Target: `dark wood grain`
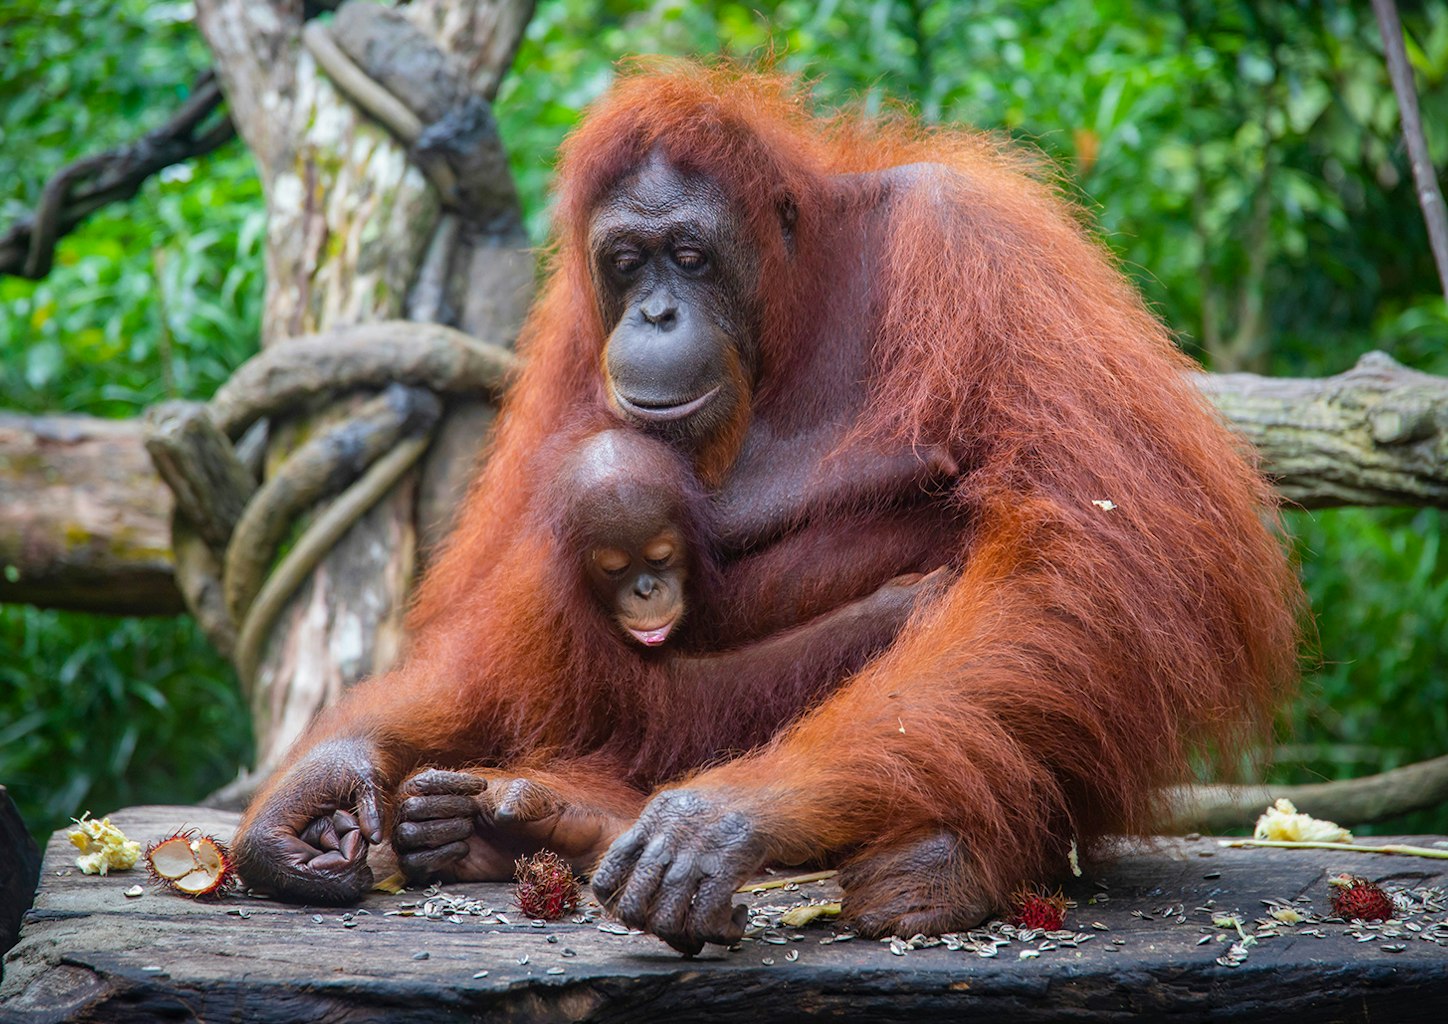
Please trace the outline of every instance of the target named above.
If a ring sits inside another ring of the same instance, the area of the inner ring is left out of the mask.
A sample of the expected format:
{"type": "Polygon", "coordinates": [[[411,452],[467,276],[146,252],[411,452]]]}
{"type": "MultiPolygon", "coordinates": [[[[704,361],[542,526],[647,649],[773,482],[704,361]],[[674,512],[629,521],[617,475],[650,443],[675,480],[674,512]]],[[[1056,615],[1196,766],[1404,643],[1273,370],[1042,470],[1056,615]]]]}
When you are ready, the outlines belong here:
{"type": "MultiPolygon", "coordinates": [[[[371,894],[347,927],[342,910],[298,907],[242,896],[209,905],[152,890],[133,900],[122,893],[142,878],[134,871],[105,878],[80,876],[62,833],[49,844],[40,891],[0,985],[0,1021],[82,1020],[410,1021],[501,1020],[672,1022],[830,1019],[846,1021],[1049,1020],[1440,1021],[1448,998],[1448,950],[1429,939],[1448,911],[1408,916],[1424,930],[1359,943],[1347,923],[1320,923],[1321,939],[1285,926],[1282,936],[1262,939],[1235,969],[1216,963],[1228,948],[1203,905],[1241,913],[1249,933],[1266,911],[1260,900],[1306,897],[1326,912],[1328,875],[1345,869],[1403,886],[1443,886],[1448,861],[1313,851],[1226,849],[1211,839],[1163,839],[1150,848],[1139,845],[1067,887],[1078,903],[1067,925],[1094,938],[1021,960],[1019,950],[1040,944],[1012,942],[991,959],[939,946],[894,955],[887,944],[864,940],[821,944],[837,931],[830,924],[781,929],[784,945],[752,939],[733,952],[712,947],[699,959],[685,960],[648,935],[611,935],[591,923],[532,924],[510,907],[507,885],[446,885],[443,892],[473,896],[509,915],[509,924],[463,916],[461,923],[385,914],[423,896],[371,894]],[[1176,902],[1185,906],[1185,924],[1157,912],[1176,902]]],[[[184,823],[226,836],[237,816],[191,807],[141,807],[111,816],[134,838],[147,841],[184,823]]],[[[836,895],[831,883],[810,883],[793,892],[778,890],[742,897],[757,909],[836,895]]]]}

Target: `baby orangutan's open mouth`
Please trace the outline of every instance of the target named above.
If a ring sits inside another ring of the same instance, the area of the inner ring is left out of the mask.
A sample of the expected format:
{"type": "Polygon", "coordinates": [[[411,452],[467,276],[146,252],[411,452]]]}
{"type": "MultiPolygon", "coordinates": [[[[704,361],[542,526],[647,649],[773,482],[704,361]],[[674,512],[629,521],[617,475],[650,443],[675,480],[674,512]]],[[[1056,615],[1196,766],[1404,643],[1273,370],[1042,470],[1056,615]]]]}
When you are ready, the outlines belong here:
{"type": "Polygon", "coordinates": [[[650,647],[659,646],[665,643],[678,621],[677,616],[655,626],[645,626],[637,624],[622,623],[626,632],[639,642],[650,647]]]}

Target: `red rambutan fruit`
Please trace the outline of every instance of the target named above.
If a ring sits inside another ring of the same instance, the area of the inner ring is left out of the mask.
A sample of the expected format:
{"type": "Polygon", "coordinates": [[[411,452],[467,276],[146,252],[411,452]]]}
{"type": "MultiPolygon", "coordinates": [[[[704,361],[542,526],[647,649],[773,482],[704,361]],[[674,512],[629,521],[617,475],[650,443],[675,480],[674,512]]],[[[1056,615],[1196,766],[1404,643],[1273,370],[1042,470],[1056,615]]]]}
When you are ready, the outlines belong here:
{"type": "Polygon", "coordinates": [[[1381,921],[1391,918],[1396,914],[1396,907],[1391,897],[1377,884],[1363,877],[1346,874],[1342,874],[1329,879],[1331,907],[1335,915],[1346,920],[1381,921]]]}
{"type": "Polygon", "coordinates": [[[581,888],[572,868],[552,851],[544,850],[530,857],[519,858],[515,863],[515,885],[513,897],[518,908],[529,917],[544,920],[556,920],[577,908],[581,897],[581,888]]]}
{"type": "Polygon", "coordinates": [[[1012,898],[1012,913],[1009,919],[1010,923],[1018,928],[1048,931],[1060,930],[1064,925],[1068,901],[1060,890],[1049,894],[1040,889],[1022,888],[1012,898]]]}
{"type": "Polygon", "coordinates": [[[161,885],[193,898],[217,898],[232,892],[239,883],[234,863],[227,847],[213,836],[201,834],[194,829],[180,831],[150,844],[144,852],[147,866],[153,880],[161,885]]]}

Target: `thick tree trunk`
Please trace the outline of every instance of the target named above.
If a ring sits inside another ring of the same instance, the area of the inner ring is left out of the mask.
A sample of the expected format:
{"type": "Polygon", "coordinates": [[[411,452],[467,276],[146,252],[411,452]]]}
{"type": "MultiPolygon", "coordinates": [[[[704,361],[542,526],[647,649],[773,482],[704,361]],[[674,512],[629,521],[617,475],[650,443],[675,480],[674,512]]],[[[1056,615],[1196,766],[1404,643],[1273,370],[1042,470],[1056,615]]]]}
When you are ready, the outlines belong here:
{"type": "MultiPolygon", "coordinates": [[[[200,0],[197,21],[212,50],[237,129],[257,158],[268,204],[267,287],[262,326],[262,346],[284,344],[288,338],[380,319],[456,320],[436,298],[488,289],[503,296],[509,283],[495,279],[447,286],[448,279],[465,276],[481,250],[525,247],[512,186],[503,163],[498,190],[512,205],[513,232],[465,231],[443,210],[435,186],[398,140],[339,91],[303,42],[301,5],[280,0],[200,0]]],[[[418,474],[412,473],[353,527],[295,595],[272,631],[251,690],[259,773],[270,770],[315,713],[359,679],[390,666],[400,649],[402,616],[418,553],[418,474]]],[[[516,0],[419,0],[406,8],[405,17],[423,29],[423,39],[475,58],[467,69],[450,64],[454,78],[489,95],[510,61],[533,4],[516,0]]],[[[348,413],[348,404],[340,403],[326,412],[273,425],[267,472],[312,433],[348,413]]],[[[352,3],[337,14],[335,38],[347,21],[364,22],[379,12],[375,6],[352,3]]],[[[478,326],[510,338],[517,324],[510,305],[508,315],[478,326]]],[[[405,31],[393,33],[414,59],[421,50],[405,31]]],[[[423,90],[421,100],[447,105],[457,98],[423,90]]],[[[408,26],[396,12],[382,11],[395,28],[408,26]]],[[[413,111],[426,125],[441,111],[413,111]]],[[[417,96],[398,96],[409,106],[417,96]]]]}

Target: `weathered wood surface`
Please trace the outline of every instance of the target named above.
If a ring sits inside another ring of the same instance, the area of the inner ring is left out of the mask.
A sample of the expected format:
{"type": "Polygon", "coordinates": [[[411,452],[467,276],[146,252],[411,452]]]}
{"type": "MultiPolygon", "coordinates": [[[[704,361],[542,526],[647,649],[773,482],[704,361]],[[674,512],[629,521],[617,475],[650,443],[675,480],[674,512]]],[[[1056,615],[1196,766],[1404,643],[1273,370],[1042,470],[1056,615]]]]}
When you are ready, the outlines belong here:
{"type": "MultiPolygon", "coordinates": [[[[1214,839],[1161,840],[1073,881],[1069,927],[1091,939],[1020,958],[1043,940],[1004,945],[992,959],[938,945],[894,955],[886,944],[862,940],[824,943],[837,929],[819,924],[761,934],[731,952],[712,947],[698,959],[687,961],[650,936],[609,934],[592,922],[534,925],[511,908],[506,885],[451,885],[442,891],[476,897],[510,918],[463,916],[458,922],[386,915],[424,896],[372,894],[358,911],[294,907],[242,896],[207,905],[152,890],[132,900],[122,894],[140,879],[135,871],[99,879],[68,870],[74,854],[60,832],[49,844],[40,893],[0,984],[0,1019],[18,1022],[71,1020],[422,1021],[476,1020],[631,1021],[832,1019],[869,1021],[1170,1019],[1181,1020],[1440,1021],[1448,994],[1448,948],[1448,909],[1408,913],[1398,935],[1360,942],[1341,921],[1282,928],[1278,937],[1262,937],[1238,968],[1218,965],[1236,932],[1212,926],[1212,912],[1240,912],[1249,934],[1266,911],[1261,900],[1304,897],[1326,912],[1326,876],[1346,869],[1401,886],[1441,886],[1448,881],[1448,862],[1306,851],[1224,849],[1214,839]],[[1182,904],[1184,924],[1160,909],[1182,904]]],[[[191,807],[142,807],[111,816],[134,838],[146,841],[185,822],[226,836],[237,816],[191,807]]],[[[828,882],[741,897],[758,910],[835,895],[828,882]]]]}

